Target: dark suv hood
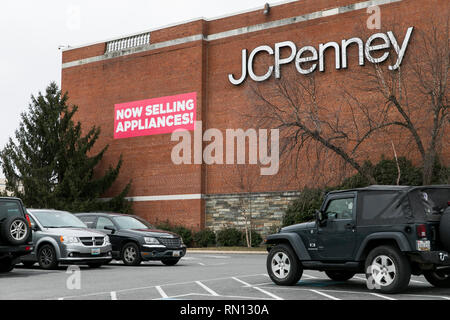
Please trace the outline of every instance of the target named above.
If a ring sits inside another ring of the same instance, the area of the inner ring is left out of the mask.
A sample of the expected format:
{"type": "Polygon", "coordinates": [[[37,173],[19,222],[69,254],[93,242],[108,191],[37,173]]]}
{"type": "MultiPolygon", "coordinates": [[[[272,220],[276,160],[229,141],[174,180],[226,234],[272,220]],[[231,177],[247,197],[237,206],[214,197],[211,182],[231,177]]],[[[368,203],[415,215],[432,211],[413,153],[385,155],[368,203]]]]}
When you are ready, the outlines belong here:
{"type": "Polygon", "coordinates": [[[119,231],[129,235],[146,237],[165,238],[180,238],[177,234],[165,231],[160,230],[144,229],[123,229],[119,231]]]}
{"type": "Polygon", "coordinates": [[[283,228],[281,231],[282,232],[294,232],[304,230],[310,230],[315,228],[316,226],[316,222],[306,222],[308,223],[304,223],[291,226],[283,228]]]}

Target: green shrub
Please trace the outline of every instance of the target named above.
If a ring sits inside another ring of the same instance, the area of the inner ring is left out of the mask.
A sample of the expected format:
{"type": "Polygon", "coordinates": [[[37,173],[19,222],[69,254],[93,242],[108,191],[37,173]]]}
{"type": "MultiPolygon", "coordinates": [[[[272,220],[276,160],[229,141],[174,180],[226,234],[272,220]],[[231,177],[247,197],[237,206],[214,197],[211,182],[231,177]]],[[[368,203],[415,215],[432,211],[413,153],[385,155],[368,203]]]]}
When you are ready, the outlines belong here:
{"type": "Polygon", "coordinates": [[[198,232],[193,235],[193,240],[195,244],[195,246],[200,248],[203,247],[208,247],[215,246],[216,244],[216,235],[213,231],[208,229],[205,229],[198,232]]]}
{"type": "Polygon", "coordinates": [[[292,203],[288,208],[283,218],[283,226],[295,225],[293,224],[309,221],[313,221],[315,218],[315,213],[320,207],[324,199],[324,191],[320,189],[311,189],[305,188],[301,193],[298,199],[292,202],[292,203]]]}
{"type": "MultiPolygon", "coordinates": [[[[251,233],[251,246],[254,247],[259,247],[262,243],[263,240],[261,235],[257,232],[254,230],[252,230],[251,233]]],[[[246,236],[246,234],[244,230],[242,233],[242,243],[245,247],[247,245],[246,236]]]]}
{"type": "Polygon", "coordinates": [[[176,226],[175,228],[174,226],[173,232],[181,236],[184,242],[187,247],[192,247],[193,245],[193,237],[192,232],[190,229],[180,226],[176,226]]]}
{"type": "Polygon", "coordinates": [[[241,231],[235,228],[227,228],[222,230],[217,233],[217,245],[226,247],[243,246],[245,245],[243,241],[243,237],[245,237],[241,231]]]}
{"type": "MultiPolygon", "coordinates": [[[[394,160],[382,159],[374,168],[373,175],[378,184],[383,185],[397,185],[398,173],[397,162],[394,160]]],[[[406,185],[415,186],[423,184],[422,170],[418,168],[413,166],[412,162],[403,157],[398,159],[398,164],[400,168],[401,175],[400,180],[400,185],[406,185]]]]}

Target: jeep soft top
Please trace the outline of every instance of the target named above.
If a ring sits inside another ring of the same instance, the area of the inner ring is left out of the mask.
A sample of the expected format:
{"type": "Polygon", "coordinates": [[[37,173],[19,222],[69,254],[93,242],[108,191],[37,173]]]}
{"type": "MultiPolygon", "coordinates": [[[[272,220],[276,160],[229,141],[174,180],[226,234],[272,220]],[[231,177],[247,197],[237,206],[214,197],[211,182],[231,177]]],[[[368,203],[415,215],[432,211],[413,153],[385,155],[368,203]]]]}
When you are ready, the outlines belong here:
{"type": "Polygon", "coordinates": [[[312,269],[326,272],[330,278],[337,280],[350,279],[356,273],[366,273],[368,280],[376,290],[387,293],[398,292],[406,288],[410,280],[411,274],[419,275],[424,274],[428,281],[436,286],[450,287],[450,210],[449,206],[450,196],[450,185],[413,187],[407,186],[376,186],[347,190],[334,191],[327,194],[314,222],[301,224],[284,228],[277,234],[270,236],[266,239],[270,253],[267,263],[268,272],[274,282],[280,285],[293,285],[299,280],[304,269],[312,269]]]}

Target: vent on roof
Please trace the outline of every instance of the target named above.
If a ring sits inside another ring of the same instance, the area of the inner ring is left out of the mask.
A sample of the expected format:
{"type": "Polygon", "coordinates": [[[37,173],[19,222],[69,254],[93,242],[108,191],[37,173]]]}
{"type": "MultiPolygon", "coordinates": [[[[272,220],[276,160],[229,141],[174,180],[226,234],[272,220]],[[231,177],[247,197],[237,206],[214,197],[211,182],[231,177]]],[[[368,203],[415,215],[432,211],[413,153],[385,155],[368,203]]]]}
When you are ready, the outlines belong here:
{"type": "Polygon", "coordinates": [[[106,49],[106,53],[108,53],[122,50],[137,47],[151,43],[150,42],[150,33],[144,33],[146,34],[142,34],[128,37],[120,39],[107,42],[106,49]]]}

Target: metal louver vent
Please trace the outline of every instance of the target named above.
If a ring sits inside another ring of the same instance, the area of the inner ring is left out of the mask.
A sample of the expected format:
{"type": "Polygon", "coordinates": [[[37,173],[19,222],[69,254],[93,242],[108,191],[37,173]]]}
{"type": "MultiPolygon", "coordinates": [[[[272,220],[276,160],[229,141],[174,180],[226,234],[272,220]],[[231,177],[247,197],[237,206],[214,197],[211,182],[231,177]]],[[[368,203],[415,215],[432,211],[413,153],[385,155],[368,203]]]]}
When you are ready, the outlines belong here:
{"type": "Polygon", "coordinates": [[[128,37],[120,39],[107,42],[106,49],[106,53],[108,53],[127,49],[137,47],[151,43],[150,42],[150,33],[144,33],[146,34],[142,34],[128,37]]]}

